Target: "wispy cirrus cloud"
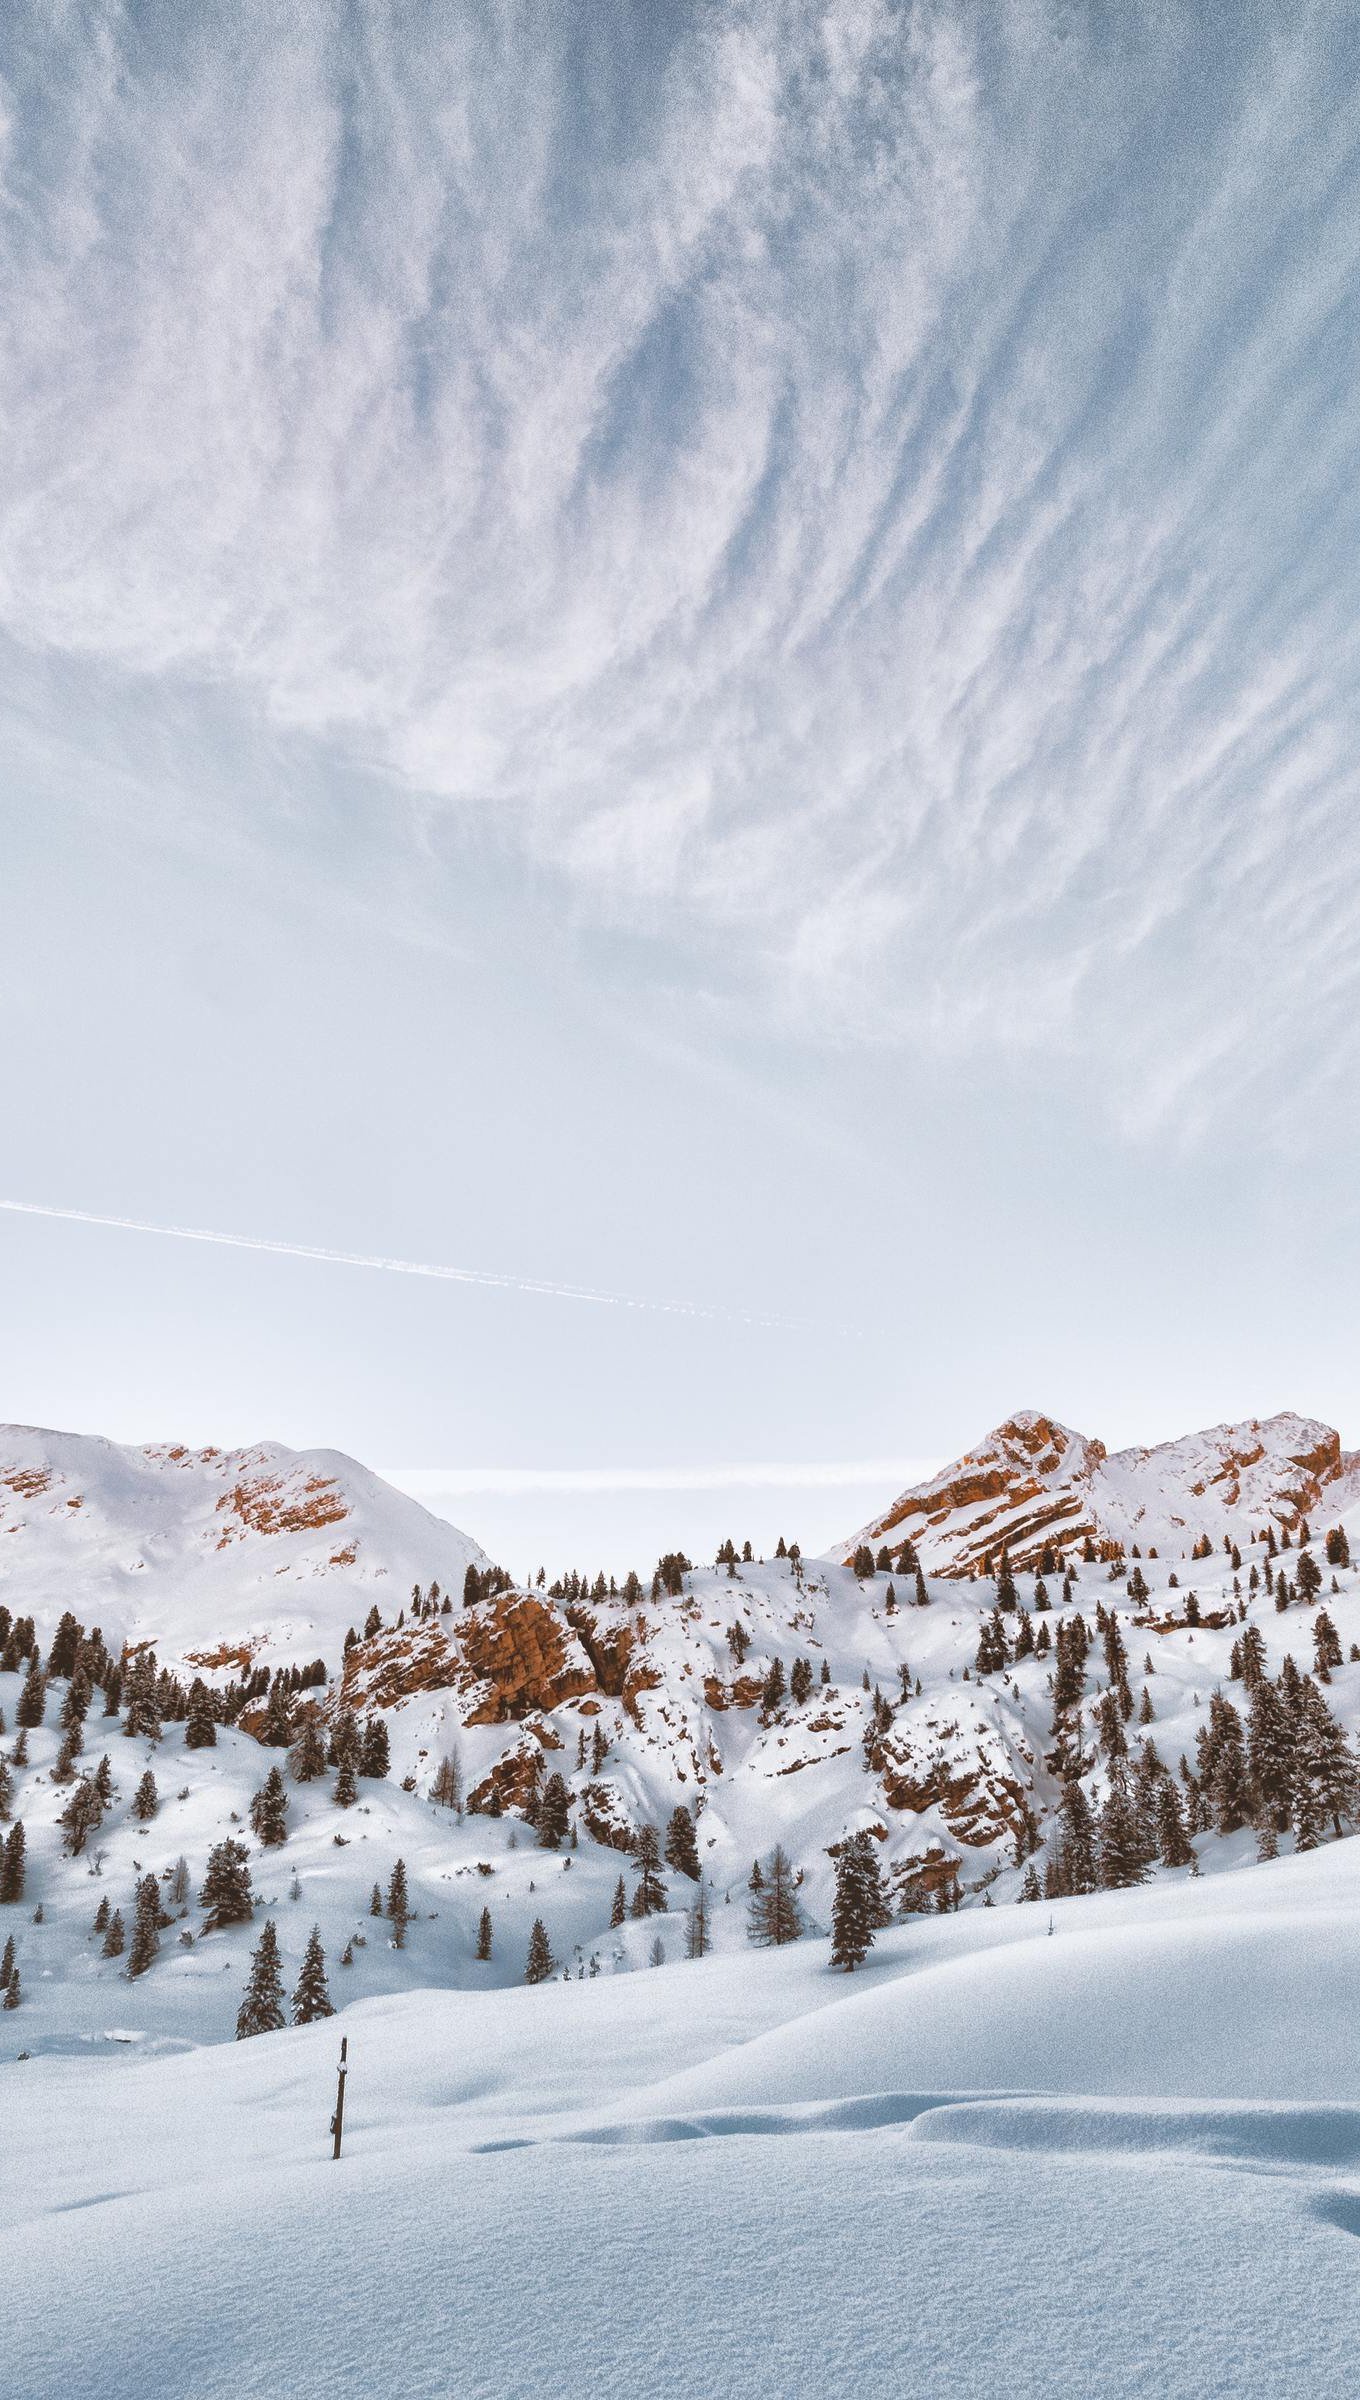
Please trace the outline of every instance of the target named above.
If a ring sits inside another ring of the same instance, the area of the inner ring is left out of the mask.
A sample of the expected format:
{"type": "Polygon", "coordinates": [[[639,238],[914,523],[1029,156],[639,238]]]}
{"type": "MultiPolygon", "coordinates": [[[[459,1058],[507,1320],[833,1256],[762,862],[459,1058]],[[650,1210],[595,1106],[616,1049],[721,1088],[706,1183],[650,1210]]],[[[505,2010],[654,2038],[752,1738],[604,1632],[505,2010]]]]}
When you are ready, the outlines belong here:
{"type": "Polygon", "coordinates": [[[1232,12],[867,1],[831,10],[756,0],[683,9],[18,9],[6,72],[0,253],[10,303],[0,363],[0,627],[20,641],[157,681],[209,678],[251,695],[277,723],[350,744],[439,808],[482,813],[576,884],[583,907],[738,939],[748,986],[786,1017],[838,1036],[1064,1051],[1090,1067],[1129,1129],[1187,1121],[1282,1085],[1306,1102],[1356,1044],[1356,643],[1360,574],[1353,355],[1360,256],[1360,98],[1355,25],[1342,7],[1232,12]]]}

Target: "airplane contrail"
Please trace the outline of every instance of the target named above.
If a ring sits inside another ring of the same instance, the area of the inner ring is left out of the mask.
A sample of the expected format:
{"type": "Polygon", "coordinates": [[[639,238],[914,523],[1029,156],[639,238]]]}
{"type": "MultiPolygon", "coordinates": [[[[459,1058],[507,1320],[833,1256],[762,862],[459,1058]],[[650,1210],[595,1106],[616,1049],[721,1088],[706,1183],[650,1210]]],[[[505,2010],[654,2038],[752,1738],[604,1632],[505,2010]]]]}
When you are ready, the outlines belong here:
{"type": "Polygon", "coordinates": [[[573,1302],[789,1331],[825,1330],[805,1320],[727,1309],[690,1301],[650,1299],[485,1270],[345,1251],[266,1237],[149,1221],[15,1199],[0,1199],[0,1210],[74,1223],[242,1249],[336,1265],[383,1271],[573,1302]]]}

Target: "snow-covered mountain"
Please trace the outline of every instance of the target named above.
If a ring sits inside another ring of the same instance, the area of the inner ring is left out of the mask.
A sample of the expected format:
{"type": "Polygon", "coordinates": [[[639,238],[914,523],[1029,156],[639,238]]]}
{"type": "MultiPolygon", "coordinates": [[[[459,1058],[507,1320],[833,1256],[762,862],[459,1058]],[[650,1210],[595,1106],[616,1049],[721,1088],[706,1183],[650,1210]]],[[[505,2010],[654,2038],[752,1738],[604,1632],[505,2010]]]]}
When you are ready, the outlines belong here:
{"type": "Polygon", "coordinates": [[[1270,1522],[1279,1529],[1331,1508],[1334,1516],[1355,1508],[1359,1486],[1355,1457],[1343,1453],[1336,1429],[1289,1412],[1188,1434],[1153,1447],[1108,1452],[1104,1444],[1038,1412],[1022,1411],[1002,1422],[975,1449],[898,1497],[885,1512],[835,1551],[837,1559],[850,1559],[858,1547],[912,1543],[927,1573],[967,1576],[1007,1549],[1013,1566],[1034,1565],[1044,1553],[1070,1554],[1092,1540],[1099,1546],[1183,1558],[1203,1534],[1219,1549],[1225,1537],[1241,1545],[1270,1522]]]}
{"type": "Polygon", "coordinates": [[[296,1452],[269,1441],[239,1450],[190,1449],[176,1443],[133,1448],[93,1436],[0,1425],[0,1597],[14,1613],[44,1617],[71,1606],[87,1625],[99,1624],[110,1648],[151,1641],[167,1665],[195,1664],[221,1653],[220,1663],[284,1665],[320,1656],[337,1662],[346,1628],[375,1602],[392,1619],[417,1582],[461,1594],[466,1567],[490,1563],[477,1545],[351,1458],[328,1449],[296,1452]]]}
{"type": "MultiPolygon", "coordinates": [[[[1118,1455],[1044,1417],[1019,1416],[829,1559],[663,1559],[617,1588],[571,1576],[550,1588],[514,1587],[470,1540],[335,1452],[126,1449],[96,1439],[11,1428],[0,1438],[0,1700],[12,1742],[31,1655],[17,1633],[30,1617],[44,1663],[65,1612],[104,1637],[78,1763],[56,1774],[69,1671],[57,1666],[8,1803],[27,1828],[29,1885],[44,1921],[25,1933],[25,2040],[57,2041],[106,2016],[121,1965],[89,1951],[91,1879],[128,1900],[135,1875],[185,1860],[195,1890],[214,1841],[244,1837],[252,1796],[309,1720],[330,1738],[349,1713],[385,1726],[391,1768],[362,1778],[355,1810],[339,1805],[336,1769],[290,1786],[287,1848],[260,1852],[259,1876],[299,1875],[329,1948],[355,1941],[354,1991],[518,1978],[535,1914],[566,1952],[632,1966],[647,1928],[609,1925],[618,1876],[631,1877],[638,1830],[688,1812],[721,1946],[742,1944],[750,1863],[780,1842],[795,1862],[806,1923],[829,1923],[836,1847],[852,1831],[873,1834],[891,1903],[906,1912],[1011,1899],[1058,1863],[1075,1788],[1094,1820],[1126,1783],[1163,1832],[1139,1869],[1170,1877],[1230,1867],[1358,1821],[1350,1807],[1312,1807],[1321,1711],[1343,1740],[1360,1737],[1360,1584],[1338,1524],[1360,1536],[1360,1480],[1331,1428],[1287,1415],[1118,1455]],[[1298,1713],[1299,1678],[1313,1678],[1305,1751],[1285,1757],[1264,1814],[1246,1742],[1260,1676],[1298,1713]],[[429,1930],[397,1959],[360,1941],[370,1891],[401,1854],[429,1930]],[[168,1677],[161,1734],[124,1733],[116,1667],[148,1644],[168,1677]],[[108,1751],[116,1790],[93,1843],[71,1855],[61,1824],[73,1783],[108,1751]],[[532,1826],[546,1781],[560,1775],[573,1849],[545,1864],[532,1826]],[[187,1744],[183,1689],[198,1675],[216,1697],[216,1746],[187,1744]],[[1236,1787],[1223,1784],[1223,1705],[1235,1709],[1244,1766],[1236,1787]],[[146,1824],[130,1808],[145,1768],[172,1799],[146,1824]],[[475,1958],[477,1917],[494,1900],[496,1960],[475,1958]],[[455,1757],[468,1813],[433,1805],[455,1757]],[[1005,1549],[1016,1588],[1002,1594],[980,1563],[1005,1549]]],[[[227,2033],[236,1987],[211,1961],[235,1937],[215,1933],[128,1988],[119,2017],[227,2033]]],[[[665,1940],[679,1948],[694,1879],[671,1867],[665,1940]]]]}

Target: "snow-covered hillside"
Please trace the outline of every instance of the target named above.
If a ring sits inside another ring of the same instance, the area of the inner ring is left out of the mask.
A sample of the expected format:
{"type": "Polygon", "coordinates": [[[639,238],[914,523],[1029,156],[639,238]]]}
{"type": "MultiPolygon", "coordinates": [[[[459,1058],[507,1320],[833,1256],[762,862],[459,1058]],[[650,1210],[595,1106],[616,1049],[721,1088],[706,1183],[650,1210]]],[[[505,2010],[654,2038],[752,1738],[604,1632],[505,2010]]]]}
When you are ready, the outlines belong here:
{"type": "Polygon", "coordinates": [[[699,1871],[717,1948],[743,1948],[750,1865],[784,1846],[808,1930],[829,1926],[838,1847],[849,1833],[870,1833],[891,1908],[917,1914],[1153,1877],[1170,1885],[1334,1838],[1360,1817],[1360,1582],[1344,1534],[1323,1538],[1355,1506],[1346,1465],[1322,1484],[1324,1516],[1308,1527],[1300,1460],[1325,1448],[1305,1419],[1273,1419],[1255,1445],[1211,1435],[1099,1466],[1102,1491],[1128,1490],[1168,1454],[1203,1518],[1127,1517],[1172,1539],[1121,1546],[1109,1519],[1046,1573],[929,1574],[901,1537],[852,1563],[727,1555],[707,1566],[669,1557],[620,1588],[574,1575],[555,1588],[515,1588],[463,1537],[334,1453],[129,1451],[75,1437],[10,1432],[0,1527],[0,1704],[7,1721],[6,1822],[23,1823],[27,1866],[22,1915],[0,1908],[0,1933],[15,1927],[23,2012],[0,2020],[0,2050],[67,2047],[115,2028],[153,2038],[225,2038],[233,2028],[250,1927],[204,1931],[196,1898],[214,1845],[243,1840],[291,1969],[313,1922],[355,1993],[518,1981],[536,1916],[561,1961],[606,1973],[685,1948],[699,1871]],[[90,1930],[101,1899],[129,1915],[148,1873],[178,1893],[153,1967],[134,1979],[90,1930]],[[679,1815],[692,1828],[693,1859],[664,1866],[665,1902],[642,1922],[610,1927],[620,1875],[632,1904],[640,1829],[667,1837],[679,1815]],[[366,1912],[402,1857],[419,1930],[399,1953],[366,1912]],[[286,1840],[257,1840],[250,1809],[272,1769],[282,1771],[286,1840]],[[483,1906],[497,1929],[490,1961],[475,1956],[483,1906]],[[158,1787],[154,1815],[134,1812],[147,1769],[158,1787]],[[537,1847],[547,1795],[560,1846],[537,1847]],[[1229,1487],[1238,1546],[1217,1531],[1229,1487]],[[341,1755],[352,1740],[357,1780],[347,1793],[341,1755]],[[1232,1452],[1230,1476],[1200,1472],[1232,1452]]]}
{"type": "Polygon", "coordinates": [[[1089,1541],[1179,1557],[1206,1532],[1216,1549],[1226,1538],[1244,1544],[1269,1522],[1280,1528],[1326,1511],[1328,1524],[1356,1507],[1360,1491],[1356,1459],[1343,1453],[1336,1429],[1289,1412],[1182,1436],[1154,1447],[1115,1451],[1039,1412],[1023,1411],[1007,1419],[974,1450],[899,1496],[885,1512],[833,1553],[848,1560],[859,1546],[912,1542],[927,1572],[958,1576],[972,1572],[1007,1548],[1013,1565],[1034,1565],[1045,1551],[1068,1555],[1089,1541]]]}
{"type": "Polygon", "coordinates": [[[460,1593],[467,1564],[488,1564],[478,1546],[352,1459],[329,1450],[295,1452],[269,1441],[245,1450],[194,1450],[175,1444],[131,1448],[96,1437],[14,1426],[0,1427],[0,1602],[45,1620],[71,1605],[87,1624],[99,1624],[110,1646],[152,1641],[166,1664],[181,1664],[222,1648],[275,1664],[337,1656],[347,1625],[376,1599],[391,1618],[418,1581],[460,1593]]]}
{"type": "Polygon", "coordinates": [[[605,2400],[699,2391],[718,2400],[826,2400],[843,2393],[1010,2400],[1349,2400],[1360,2350],[1360,2297],[1350,2244],[1360,2231],[1360,2079],[1352,2034],[1360,1958],[1360,1843],[1214,1880],[924,1921],[885,1932],[864,1971],[833,1978],[824,1941],[513,1993],[419,1992],[366,2000],[330,2023],[163,2059],[118,2049],[6,2068],[0,2226],[8,2292],[3,2377],[12,2400],[87,2389],[111,2400],[365,2400],[375,2389],[423,2400],[542,2400],[580,2382],[605,2400]],[[350,2047],[344,2152],[335,2164],[328,2129],[340,2030],[350,2047]]]}

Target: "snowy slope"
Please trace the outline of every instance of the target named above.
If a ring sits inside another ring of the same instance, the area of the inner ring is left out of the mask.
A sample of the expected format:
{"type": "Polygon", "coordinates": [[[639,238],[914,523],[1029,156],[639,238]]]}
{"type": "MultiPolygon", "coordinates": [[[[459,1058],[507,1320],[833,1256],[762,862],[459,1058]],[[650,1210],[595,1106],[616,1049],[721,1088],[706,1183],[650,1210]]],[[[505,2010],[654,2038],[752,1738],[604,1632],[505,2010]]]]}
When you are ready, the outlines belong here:
{"type": "Polygon", "coordinates": [[[930,2399],[1119,2400],[1341,2400],[1354,2389],[1360,2310],[1351,2243],[1360,2229],[1360,2081],[1351,2034],[1360,1961],[1360,1845],[1344,1844],[1213,1883],[918,1923],[889,1932],[855,1979],[830,1975],[825,1944],[513,1993],[417,1993],[362,2002],[332,2024],[169,2058],[48,2059],[2,2068],[6,2147],[0,2209],[8,2289],[43,2298],[7,2312],[4,2384],[15,2400],[86,2388],[109,2400],[365,2399],[370,2392],[538,2400],[580,2380],[608,2400],[693,2390],[724,2400],[918,2392],[930,2399]],[[345,2155],[333,2164],[327,2130],[339,2030],[351,2048],[345,2155]]]}
{"type": "Polygon", "coordinates": [[[87,1624],[99,1624],[109,1646],[151,1640],[166,1664],[222,1649],[244,1650],[265,1664],[338,1656],[345,1630],[376,1601],[393,1617],[416,1581],[460,1592],[466,1565],[488,1563],[477,1545],[349,1457],[327,1450],[296,1452],[268,1441],[244,1450],[190,1450],[180,1445],[123,1446],[92,1436],[0,1426],[0,1600],[16,1614],[52,1617],[71,1605],[87,1624]]]}

